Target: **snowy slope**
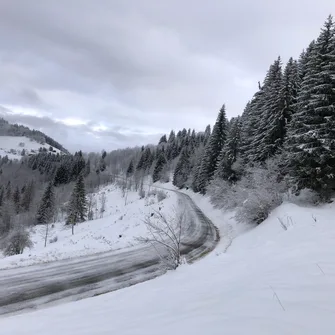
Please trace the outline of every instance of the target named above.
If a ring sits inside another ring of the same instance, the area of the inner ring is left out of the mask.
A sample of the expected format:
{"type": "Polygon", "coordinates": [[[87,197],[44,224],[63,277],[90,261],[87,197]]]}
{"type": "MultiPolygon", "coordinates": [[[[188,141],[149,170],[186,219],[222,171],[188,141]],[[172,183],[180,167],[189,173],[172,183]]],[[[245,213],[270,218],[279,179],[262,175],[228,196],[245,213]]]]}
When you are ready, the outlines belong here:
{"type": "MultiPolygon", "coordinates": [[[[292,204],[284,204],[275,210],[263,224],[235,238],[226,253],[213,253],[191,266],[187,265],[154,280],[112,293],[31,313],[0,319],[1,334],[6,335],[50,334],[75,335],[103,335],[107,334],[134,335],[208,334],[215,335],[230,334],[272,335],[295,334],[334,334],[335,330],[335,245],[334,204],[316,208],[299,207],[292,204]],[[282,228],[278,218],[282,219],[288,230],[282,228]]],[[[227,223],[234,232],[234,221],[229,217],[215,213],[215,221],[222,229],[227,223]]],[[[207,207],[209,217],[212,212],[205,199],[200,206],[207,207]]],[[[226,239],[222,238],[222,243],[226,244],[226,239]]]]}
{"type": "MultiPolygon", "coordinates": [[[[3,157],[7,155],[9,159],[16,159],[20,160],[22,157],[21,153],[24,148],[25,155],[35,154],[39,152],[39,147],[45,148],[49,151],[50,145],[46,144],[41,144],[27,137],[23,136],[0,136],[0,156],[3,157]]],[[[61,153],[60,149],[53,148],[53,153],[61,153]]]]}
{"type": "MultiPolygon", "coordinates": [[[[153,210],[157,210],[161,209],[162,213],[170,212],[173,206],[176,205],[176,193],[165,191],[167,198],[158,203],[157,196],[153,195],[148,196],[141,200],[137,192],[128,192],[126,200],[122,195],[122,191],[112,185],[103,188],[100,192],[93,194],[98,204],[98,212],[100,211],[101,205],[101,196],[104,192],[106,196],[106,210],[102,217],[91,221],[84,222],[75,227],[75,234],[71,235],[71,228],[65,226],[63,222],[56,223],[50,230],[47,246],[44,247],[45,226],[35,226],[32,230],[32,239],[35,246],[31,249],[26,249],[22,255],[18,255],[2,258],[0,252],[0,269],[11,268],[82,256],[103,252],[122,249],[138,244],[135,237],[146,236],[147,232],[146,227],[143,221],[146,215],[150,214],[153,210]],[[55,239],[57,237],[57,242],[49,243],[55,239]]],[[[100,217],[99,212],[96,216],[100,217]]]]}

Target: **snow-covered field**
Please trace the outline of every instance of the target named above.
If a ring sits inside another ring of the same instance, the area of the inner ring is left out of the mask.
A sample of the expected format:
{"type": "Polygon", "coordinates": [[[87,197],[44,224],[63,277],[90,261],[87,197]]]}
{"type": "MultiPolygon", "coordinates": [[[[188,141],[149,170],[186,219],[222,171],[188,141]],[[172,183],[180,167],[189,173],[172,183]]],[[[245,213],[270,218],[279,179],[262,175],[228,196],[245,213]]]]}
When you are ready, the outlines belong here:
{"type": "Polygon", "coordinates": [[[130,335],[212,334],[210,335],[235,334],[281,334],[335,334],[335,227],[334,223],[335,203],[318,207],[301,207],[291,204],[284,204],[275,210],[264,223],[237,236],[237,232],[243,231],[243,226],[237,226],[232,217],[232,213],[219,216],[220,212],[211,209],[206,199],[198,200],[198,204],[221,229],[222,240],[217,253],[213,252],[200,261],[190,266],[184,265],[172,272],[151,281],[108,294],[39,311],[0,319],[1,334],[8,335],[48,334],[77,335],[105,335],[109,334],[130,335]],[[229,248],[223,253],[227,246],[227,239],[223,236],[228,230],[234,238],[229,248]]]}
{"type": "MultiPolygon", "coordinates": [[[[22,255],[17,255],[9,257],[2,257],[0,252],[0,270],[3,269],[24,266],[87,255],[103,252],[119,250],[139,244],[135,237],[146,236],[147,230],[143,221],[147,215],[160,209],[163,213],[171,212],[172,208],[176,205],[177,197],[174,192],[164,191],[167,198],[159,202],[158,197],[152,194],[143,199],[140,198],[137,192],[128,192],[126,198],[122,196],[122,191],[114,186],[111,185],[104,188],[99,192],[94,195],[98,204],[98,211],[100,211],[101,205],[101,195],[104,193],[106,197],[106,209],[102,217],[94,220],[85,222],[75,226],[75,234],[71,235],[71,227],[66,227],[63,222],[57,223],[50,229],[46,247],[44,247],[45,231],[45,226],[37,226],[32,229],[32,240],[35,246],[31,249],[26,249],[22,255]],[[57,241],[51,242],[56,239],[57,241]]],[[[97,213],[98,218],[101,215],[97,213]]]]}
{"type": "MultiPolygon", "coordinates": [[[[3,157],[7,155],[9,159],[16,159],[20,160],[22,157],[22,150],[24,150],[25,155],[34,154],[38,153],[40,147],[45,148],[49,151],[50,145],[46,144],[41,144],[28,138],[24,136],[0,136],[0,156],[3,157]]],[[[60,149],[53,148],[53,153],[60,153],[60,149]]]]}

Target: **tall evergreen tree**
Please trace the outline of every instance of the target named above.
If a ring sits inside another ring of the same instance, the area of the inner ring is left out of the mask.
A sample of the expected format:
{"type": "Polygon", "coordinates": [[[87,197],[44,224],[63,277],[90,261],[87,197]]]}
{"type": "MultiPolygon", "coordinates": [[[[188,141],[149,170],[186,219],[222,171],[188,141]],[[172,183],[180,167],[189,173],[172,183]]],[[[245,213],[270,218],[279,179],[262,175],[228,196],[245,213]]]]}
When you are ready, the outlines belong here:
{"type": "Polygon", "coordinates": [[[223,105],[219,112],[218,116],[211,135],[206,146],[202,159],[198,177],[197,179],[198,187],[199,191],[204,194],[207,186],[212,178],[214,174],[220,153],[222,149],[226,139],[227,133],[227,121],[226,116],[225,105],[223,105]]]}
{"type": "Polygon", "coordinates": [[[154,168],[153,175],[153,182],[155,182],[159,181],[161,177],[161,173],[163,169],[165,164],[166,164],[166,160],[162,151],[159,151],[158,154],[157,160],[154,168]]]}
{"type": "Polygon", "coordinates": [[[4,193],[5,195],[4,187],[2,186],[0,186],[0,207],[1,207],[4,201],[4,193]]]}
{"type": "Polygon", "coordinates": [[[17,215],[20,211],[20,191],[18,186],[17,185],[13,194],[13,201],[15,213],[17,213],[17,215]]]}
{"type": "Polygon", "coordinates": [[[84,179],[82,175],[79,175],[73,190],[68,207],[68,211],[67,215],[66,224],[72,224],[72,234],[74,234],[74,226],[78,223],[85,221],[87,214],[87,202],[85,188],[84,179]]]}
{"type": "Polygon", "coordinates": [[[39,224],[46,224],[50,223],[54,214],[55,208],[55,201],[53,181],[49,182],[42,197],[36,216],[36,223],[39,224]]]}
{"type": "Polygon", "coordinates": [[[220,154],[220,155],[215,173],[215,178],[221,178],[229,181],[234,182],[239,178],[236,172],[233,168],[233,164],[236,162],[239,150],[240,140],[241,120],[240,116],[232,119],[228,134],[227,139],[220,154]]]}
{"type": "Polygon", "coordinates": [[[251,145],[252,148],[249,152],[249,161],[264,161],[275,154],[280,146],[281,146],[285,135],[285,115],[283,115],[284,108],[283,101],[280,94],[282,85],[282,76],[281,61],[279,57],[270,67],[268,72],[264,81],[262,98],[258,113],[258,121],[257,126],[251,145]]]}
{"type": "Polygon", "coordinates": [[[286,134],[287,126],[291,119],[294,113],[296,106],[298,93],[300,89],[301,82],[301,78],[299,72],[299,67],[298,62],[291,57],[286,65],[284,72],[283,77],[282,85],[280,93],[280,98],[282,99],[283,105],[282,117],[281,122],[282,122],[281,126],[283,130],[283,135],[280,139],[282,145],[282,143],[286,134]]]}
{"type": "Polygon", "coordinates": [[[126,172],[128,177],[132,175],[134,171],[134,169],[133,160],[131,160],[129,164],[126,172]]]}
{"type": "Polygon", "coordinates": [[[167,143],[167,140],[166,135],[163,135],[160,139],[158,144],[163,144],[167,143]]]}
{"type": "Polygon", "coordinates": [[[31,180],[30,182],[26,184],[23,195],[22,194],[21,201],[21,206],[24,211],[27,212],[29,211],[34,197],[35,191],[35,185],[33,181],[31,180]]]}
{"type": "Polygon", "coordinates": [[[178,188],[182,188],[185,186],[188,179],[190,175],[191,170],[190,159],[190,155],[189,151],[187,147],[185,147],[182,151],[175,169],[173,177],[173,185],[177,186],[178,188]]]}
{"type": "Polygon", "coordinates": [[[305,74],[298,97],[297,110],[293,117],[288,130],[288,134],[286,144],[288,171],[299,189],[306,187],[313,189],[321,193],[323,196],[328,197],[331,191],[335,186],[335,74],[335,36],[334,25],[331,15],[325,23],[317,40],[306,61],[305,74]]]}

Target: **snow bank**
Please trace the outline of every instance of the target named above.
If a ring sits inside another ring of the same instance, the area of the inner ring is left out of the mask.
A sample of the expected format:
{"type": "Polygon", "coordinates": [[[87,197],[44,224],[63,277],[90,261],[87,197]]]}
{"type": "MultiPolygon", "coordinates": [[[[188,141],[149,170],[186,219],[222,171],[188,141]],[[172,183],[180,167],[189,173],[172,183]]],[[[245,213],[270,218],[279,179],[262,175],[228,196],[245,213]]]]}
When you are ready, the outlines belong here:
{"type": "Polygon", "coordinates": [[[122,191],[112,185],[102,189],[99,193],[95,194],[98,203],[102,192],[106,193],[106,209],[103,218],[98,219],[81,223],[75,226],[75,234],[71,235],[71,227],[66,227],[63,222],[57,223],[50,230],[47,246],[44,247],[45,228],[41,226],[34,227],[32,230],[32,239],[34,246],[32,250],[26,249],[22,255],[17,255],[0,259],[0,269],[11,268],[30,265],[92,254],[109,251],[115,251],[133,246],[137,244],[136,237],[142,236],[146,236],[147,232],[146,227],[143,221],[146,215],[160,208],[163,213],[170,212],[173,206],[176,205],[176,193],[166,191],[168,197],[159,203],[156,196],[150,196],[144,199],[139,199],[137,192],[128,192],[126,200],[122,195],[122,191]],[[51,243],[49,242],[57,237],[57,242],[51,243]]]}
{"type": "MultiPolygon", "coordinates": [[[[316,208],[306,208],[290,204],[284,204],[273,212],[265,222],[235,238],[226,253],[213,254],[190,266],[186,265],[157,279],[112,293],[27,314],[0,319],[1,334],[8,335],[47,334],[78,335],[103,335],[108,334],[131,335],[212,334],[210,335],[235,334],[267,335],[300,334],[308,335],[323,334],[334,334],[335,298],[335,245],[334,204],[316,208]],[[281,226],[278,217],[287,225],[286,229],[281,226]]],[[[207,215],[219,222],[224,222],[227,218],[209,207],[207,207],[207,215]]],[[[199,206],[206,206],[206,199],[199,206]]]]}

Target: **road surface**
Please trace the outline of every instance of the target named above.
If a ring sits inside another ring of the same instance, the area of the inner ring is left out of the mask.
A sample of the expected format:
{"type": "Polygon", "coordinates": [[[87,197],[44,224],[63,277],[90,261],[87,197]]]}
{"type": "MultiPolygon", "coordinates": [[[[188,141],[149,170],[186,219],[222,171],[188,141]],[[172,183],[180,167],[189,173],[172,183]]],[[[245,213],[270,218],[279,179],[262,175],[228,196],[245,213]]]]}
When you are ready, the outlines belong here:
{"type": "MultiPolygon", "coordinates": [[[[110,252],[38,265],[0,271],[0,315],[16,314],[62,302],[77,300],[113,291],[157,277],[166,271],[162,266],[159,258],[151,246],[142,245],[119,253],[110,252]]],[[[192,262],[214,249],[219,239],[218,231],[212,223],[202,212],[188,195],[177,192],[181,203],[190,215],[186,236],[182,238],[181,252],[188,262],[192,262]]]]}

